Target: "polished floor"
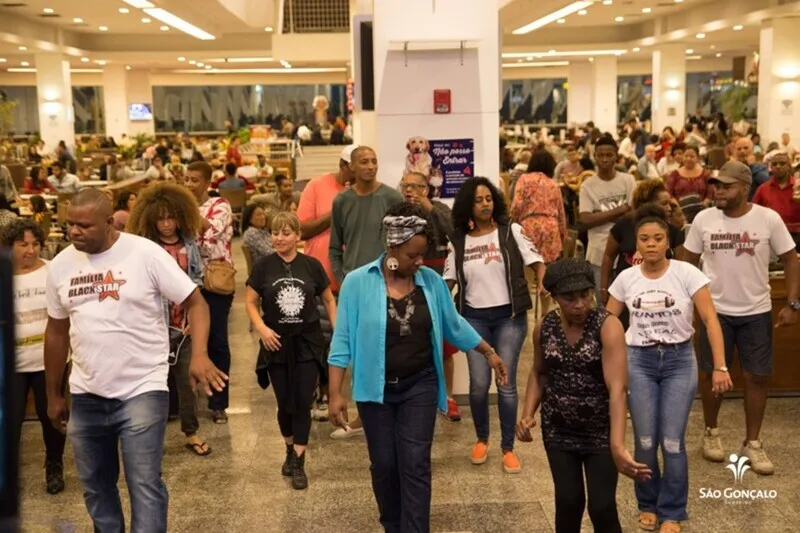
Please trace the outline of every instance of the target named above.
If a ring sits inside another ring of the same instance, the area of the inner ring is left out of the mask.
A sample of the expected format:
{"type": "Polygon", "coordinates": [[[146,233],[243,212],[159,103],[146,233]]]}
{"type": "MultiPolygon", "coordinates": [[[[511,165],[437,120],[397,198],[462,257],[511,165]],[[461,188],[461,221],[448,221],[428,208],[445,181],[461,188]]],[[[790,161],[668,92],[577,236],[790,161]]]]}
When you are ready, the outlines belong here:
{"type": "MultiPolygon", "coordinates": [[[[170,495],[169,532],[230,532],[355,533],[380,531],[371,488],[368,460],[363,438],[335,442],[327,437],[332,428],[328,423],[314,423],[308,457],[309,490],[297,493],[280,474],[284,446],[276,423],[276,404],[271,390],[263,391],[256,384],[254,372],[256,342],[248,330],[242,291],[236,297],[229,330],[233,357],[230,424],[215,427],[204,411],[200,433],[214,450],[209,457],[196,457],[184,449],[178,421],[169,423],[163,469],[170,495]]],[[[523,469],[517,476],[503,473],[498,448],[499,429],[495,414],[492,427],[492,454],[485,466],[472,466],[467,457],[475,435],[467,407],[460,424],[439,420],[433,450],[433,492],[431,532],[489,533],[550,532],[554,530],[553,490],[549,469],[538,432],[534,442],[517,446],[523,469]]],[[[771,533],[800,531],[800,429],[800,399],[772,399],[768,404],[763,439],[778,472],[772,477],[760,477],[748,471],[739,485],[723,464],[704,463],[698,448],[703,423],[699,402],[693,407],[687,440],[690,460],[690,519],[683,531],[709,533],[771,533]],[[724,499],[725,487],[777,491],[777,498],[765,501],[736,501],[724,499]],[[722,498],[700,498],[701,489],[720,490],[722,498]]],[[[54,497],[44,492],[42,435],[37,423],[31,422],[24,427],[21,456],[23,532],[91,532],[91,523],[85,509],[69,444],[65,460],[67,491],[54,497]]],[[[721,433],[727,450],[735,452],[743,431],[742,401],[732,400],[723,404],[721,433]]],[[[632,482],[622,477],[618,491],[618,505],[624,531],[638,531],[632,482]]],[[[518,378],[519,388],[523,390],[532,359],[529,341],[523,352],[518,378]]],[[[127,493],[122,479],[120,485],[127,514],[127,493]]],[[[587,515],[584,520],[584,531],[593,531],[587,515]]],[[[238,265],[245,265],[240,254],[238,265]]]]}

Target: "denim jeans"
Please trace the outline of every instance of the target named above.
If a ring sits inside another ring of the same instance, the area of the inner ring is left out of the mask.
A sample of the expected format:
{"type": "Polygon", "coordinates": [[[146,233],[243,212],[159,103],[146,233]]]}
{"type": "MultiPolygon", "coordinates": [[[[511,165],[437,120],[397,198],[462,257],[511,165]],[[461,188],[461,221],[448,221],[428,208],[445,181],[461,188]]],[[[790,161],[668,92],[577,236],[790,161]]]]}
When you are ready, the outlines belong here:
{"type": "Polygon", "coordinates": [[[437,410],[438,384],[436,370],[432,367],[394,383],[386,383],[383,403],[369,402],[357,402],[358,412],[363,424],[370,459],[373,490],[378,505],[381,523],[386,533],[428,533],[430,528],[431,484],[431,450],[437,410]]]}
{"type": "Polygon", "coordinates": [[[635,483],[635,491],[640,511],[655,513],[660,521],[683,521],[688,519],[686,508],[688,496],[688,463],[685,445],[685,434],[689,415],[697,388],[698,370],[691,340],[680,344],[643,347],[628,346],[629,398],[628,402],[634,431],[635,451],[635,460],[648,465],[654,474],[649,481],[635,483]],[[660,445],[663,458],[663,473],[659,468],[657,453],[660,445]]]}
{"type": "MultiPolygon", "coordinates": [[[[201,291],[209,307],[210,317],[210,326],[208,342],[208,351],[209,357],[216,367],[227,375],[230,373],[231,357],[228,336],[228,320],[233,300],[233,295],[220,295],[204,290],[201,291]]],[[[213,411],[227,409],[229,405],[229,396],[230,382],[228,382],[221,392],[214,390],[208,401],[208,409],[213,411]]]]}
{"type": "Polygon", "coordinates": [[[131,533],[163,533],[167,531],[168,493],[161,476],[164,439],[169,406],[168,391],[150,391],[123,401],[104,398],[90,394],[73,394],[68,433],[74,451],[77,470],[84,492],[84,499],[96,533],[125,533],[124,517],[118,489],[119,465],[118,447],[121,443],[122,459],[131,502],[131,533]]]}
{"type": "MultiPolygon", "coordinates": [[[[498,307],[479,309],[465,307],[463,315],[468,322],[486,342],[493,346],[507,367],[508,381],[506,385],[498,387],[498,407],[501,429],[501,444],[503,450],[513,450],[515,439],[515,427],[517,420],[518,396],[516,378],[517,366],[521,349],[527,334],[527,314],[523,312],[511,317],[511,305],[498,307]]],[[[492,371],[483,355],[473,349],[467,353],[470,381],[470,393],[469,402],[478,440],[489,441],[489,392],[492,376],[492,371]]]]}

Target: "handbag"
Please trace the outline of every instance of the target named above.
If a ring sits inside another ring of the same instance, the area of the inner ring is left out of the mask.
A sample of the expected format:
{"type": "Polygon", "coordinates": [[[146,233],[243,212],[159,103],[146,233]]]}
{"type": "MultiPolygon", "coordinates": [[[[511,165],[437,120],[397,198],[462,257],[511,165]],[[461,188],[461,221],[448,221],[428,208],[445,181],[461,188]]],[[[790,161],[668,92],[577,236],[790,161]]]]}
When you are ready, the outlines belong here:
{"type": "Polygon", "coordinates": [[[206,267],[203,279],[204,289],[215,294],[226,295],[232,295],[235,291],[235,277],[236,271],[231,264],[224,260],[213,260],[208,263],[206,267]]]}
{"type": "Polygon", "coordinates": [[[172,366],[176,364],[181,350],[188,336],[182,329],[168,326],[169,344],[168,364],[172,366]]]}

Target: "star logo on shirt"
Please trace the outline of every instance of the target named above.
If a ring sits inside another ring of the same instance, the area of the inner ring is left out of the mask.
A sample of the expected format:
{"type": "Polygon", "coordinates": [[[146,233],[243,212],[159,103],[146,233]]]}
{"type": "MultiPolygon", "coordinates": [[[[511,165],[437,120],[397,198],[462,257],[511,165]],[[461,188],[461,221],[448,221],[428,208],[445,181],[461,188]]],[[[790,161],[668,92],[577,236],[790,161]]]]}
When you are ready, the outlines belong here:
{"type": "Polygon", "coordinates": [[[119,293],[120,287],[126,283],[126,281],[121,279],[115,279],[111,271],[108,271],[102,281],[94,282],[93,285],[94,292],[99,295],[99,302],[103,302],[107,298],[111,298],[119,301],[120,297],[119,293]]]}
{"type": "Polygon", "coordinates": [[[741,238],[738,243],[735,256],[739,256],[743,254],[748,254],[751,256],[755,256],[755,246],[761,241],[758,239],[752,239],[747,232],[744,232],[741,238]]]}
{"type": "Polygon", "coordinates": [[[498,249],[494,244],[490,244],[486,253],[484,257],[484,264],[488,264],[494,261],[498,262],[502,262],[502,257],[498,249]]]}

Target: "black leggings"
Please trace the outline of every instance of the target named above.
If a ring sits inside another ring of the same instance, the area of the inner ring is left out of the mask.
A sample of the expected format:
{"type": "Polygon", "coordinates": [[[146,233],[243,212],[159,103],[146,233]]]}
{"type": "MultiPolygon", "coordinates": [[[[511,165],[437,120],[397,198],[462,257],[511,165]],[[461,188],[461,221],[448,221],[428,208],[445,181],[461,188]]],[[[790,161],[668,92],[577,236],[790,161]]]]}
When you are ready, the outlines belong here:
{"type": "Polygon", "coordinates": [[[30,389],[33,389],[36,413],[41,424],[46,452],[46,461],[54,461],[61,462],[65,445],[65,436],[52,425],[47,414],[47,405],[45,371],[17,373],[13,376],[12,385],[12,429],[15,442],[20,443],[22,425],[24,420],[28,394],[30,389]]]}
{"type": "Polygon", "coordinates": [[[314,361],[308,361],[294,364],[293,372],[293,383],[289,383],[288,366],[284,364],[269,363],[268,369],[270,380],[275,393],[278,405],[277,417],[282,437],[292,437],[294,444],[305,446],[308,442],[311,425],[311,416],[310,411],[319,373],[318,363],[314,361]],[[291,404],[294,408],[294,412],[288,412],[291,404]]]}
{"type": "Polygon", "coordinates": [[[586,502],[584,486],[584,471],[588,490],[588,512],[596,533],[622,533],[615,499],[618,477],[618,472],[610,452],[589,453],[548,449],[547,455],[555,487],[556,521],[556,533],[579,533],[586,502]]]}

